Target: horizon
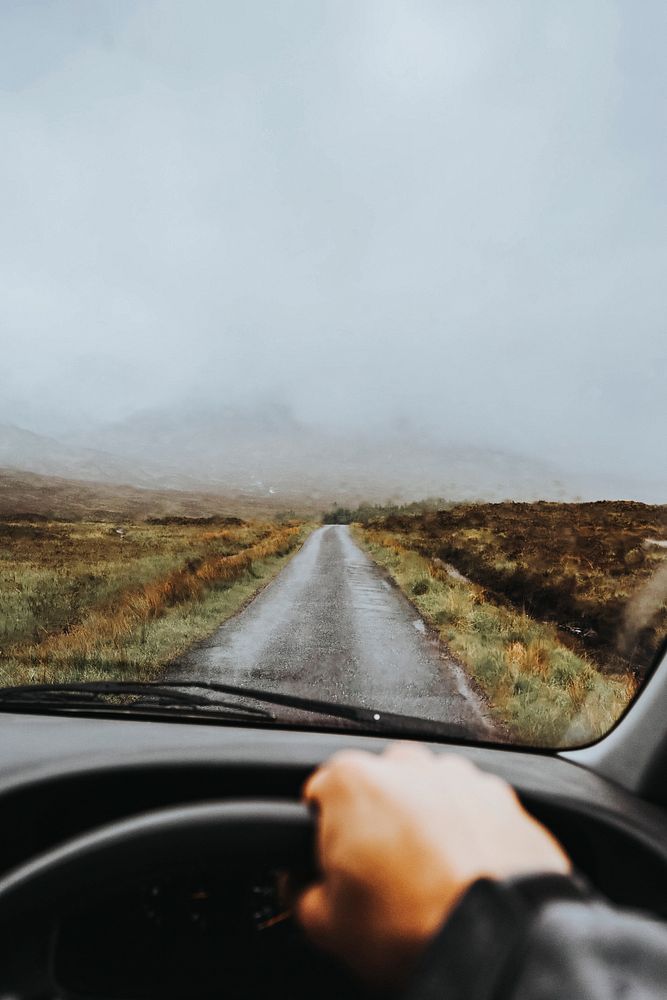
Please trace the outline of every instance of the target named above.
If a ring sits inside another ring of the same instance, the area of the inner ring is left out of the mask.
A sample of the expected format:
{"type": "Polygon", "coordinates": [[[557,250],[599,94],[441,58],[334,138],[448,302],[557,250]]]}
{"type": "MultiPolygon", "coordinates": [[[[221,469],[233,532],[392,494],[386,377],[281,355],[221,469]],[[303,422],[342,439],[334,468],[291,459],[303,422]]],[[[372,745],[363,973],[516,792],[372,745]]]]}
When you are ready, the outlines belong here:
{"type": "Polygon", "coordinates": [[[0,468],[120,488],[126,486],[159,491],[186,491],[217,495],[226,500],[233,496],[251,496],[272,503],[300,504],[325,511],[337,505],[356,507],[361,504],[401,504],[438,499],[447,502],[551,501],[556,502],[633,501],[651,504],[667,503],[667,490],[659,481],[637,482],[628,490],[619,476],[569,476],[557,465],[509,451],[439,443],[433,436],[414,434],[408,427],[387,437],[372,428],[354,437],[354,454],[350,454],[349,436],[297,422],[287,410],[263,412],[254,423],[242,412],[224,435],[208,413],[200,410],[190,426],[179,414],[171,413],[171,427],[160,419],[159,411],[144,412],[135,423],[132,419],[91,430],[85,436],[48,434],[16,425],[0,424],[0,468]]]}

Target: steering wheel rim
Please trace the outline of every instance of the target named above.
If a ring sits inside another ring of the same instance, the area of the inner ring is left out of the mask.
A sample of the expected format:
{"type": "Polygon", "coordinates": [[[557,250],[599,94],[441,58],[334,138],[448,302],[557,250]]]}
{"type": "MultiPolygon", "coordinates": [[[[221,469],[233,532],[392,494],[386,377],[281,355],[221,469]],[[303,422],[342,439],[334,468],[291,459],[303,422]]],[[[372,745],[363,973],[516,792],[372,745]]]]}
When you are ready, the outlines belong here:
{"type": "Polygon", "coordinates": [[[297,868],[305,874],[314,873],[315,820],[309,808],[301,803],[279,800],[232,800],[199,803],[155,810],[108,824],[67,841],[22,864],[0,878],[0,926],[11,932],[5,938],[8,953],[1,961],[13,967],[12,988],[19,997],[41,996],[40,991],[30,981],[34,969],[27,969],[21,960],[22,950],[15,933],[25,917],[47,920],[96,888],[111,881],[115,870],[128,879],[179,865],[178,853],[186,855],[189,862],[227,864],[229,857],[236,868],[245,862],[278,864],[297,868]]]}

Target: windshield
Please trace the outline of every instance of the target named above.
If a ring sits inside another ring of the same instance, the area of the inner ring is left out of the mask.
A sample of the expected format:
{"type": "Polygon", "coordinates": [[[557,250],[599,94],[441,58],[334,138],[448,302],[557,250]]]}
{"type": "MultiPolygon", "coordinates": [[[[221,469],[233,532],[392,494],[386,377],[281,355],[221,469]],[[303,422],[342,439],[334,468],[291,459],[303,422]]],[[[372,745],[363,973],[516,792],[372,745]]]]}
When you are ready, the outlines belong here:
{"type": "Polygon", "coordinates": [[[202,700],[190,684],[227,685],[225,716],[322,727],[305,705],[347,706],[337,720],[394,716],[447,724],[473,741],[548,747],[580,746],[606,734],[640,690],[667,634],[666,306],[665,6],[662,2],[585,4],[307,0],[25,4],[11,0],[0,9],[0,113],[5,140],[0,161],[0,686],[134,682],[168,682],[159,710],[177,715],[202,700]],[[229,707],[239,690],[253,691],[253,707],[229,707]]]}

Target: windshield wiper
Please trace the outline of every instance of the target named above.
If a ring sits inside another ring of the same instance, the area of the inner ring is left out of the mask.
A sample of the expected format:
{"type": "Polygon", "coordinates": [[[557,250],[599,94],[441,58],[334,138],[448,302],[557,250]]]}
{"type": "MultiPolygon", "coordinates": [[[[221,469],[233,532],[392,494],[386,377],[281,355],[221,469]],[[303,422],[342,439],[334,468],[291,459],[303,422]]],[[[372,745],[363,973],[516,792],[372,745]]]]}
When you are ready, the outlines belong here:
{"type": "Polygon", "coordinates": [[[228,720],[236,714],[240,720],[274,722],[290,721],[277,719],[275,714],[261,707],[228,701],[223,695],[352,722],[358,728],[384,734],[434,736],[465,740],[471,738],[471,732],[460,723],[426,719],[382,710],[242,686],[203,680],[173,681],[121,682],[108,681],[0,687],[0,710],[21,706],[50,706],[84,710],[101,706],[106,711],[147,714],[152,706],[213,717],[219,714],[228,720]],[[135,695],[136,701],[119,705],[118,696],[135,695]]]}
{"type": "Polygon", "coordinates": [[[53,708],[72,711],[97,711],[136,715],[165,714],[165,710],[183,710],[189,714],[212,716],[222,716],[228,720],[276,722],[275,714],[260,707],[241,705],[234,701],[179,690],[183,685],[173,686],[159,682],[101,682],[75,682],[63,684],[41,684],[0,687],[0,710],[7,709],[15,710],[21,706],[29,708],[53,708]]]}

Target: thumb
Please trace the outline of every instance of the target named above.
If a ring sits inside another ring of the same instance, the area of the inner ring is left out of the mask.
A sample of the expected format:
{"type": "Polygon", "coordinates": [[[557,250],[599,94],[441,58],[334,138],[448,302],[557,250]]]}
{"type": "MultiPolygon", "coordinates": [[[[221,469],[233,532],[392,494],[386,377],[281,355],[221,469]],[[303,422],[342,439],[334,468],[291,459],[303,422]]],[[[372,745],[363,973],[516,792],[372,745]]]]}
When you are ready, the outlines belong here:
{"type": "Polygon", "coordinates": [[[306,932],[314,942],[322,947],[326,947],[331,932],[331,910],[328,895],[324,883],[317,883],[304,891],[296,902],[296,913],[299,921],[306,932]]]}

